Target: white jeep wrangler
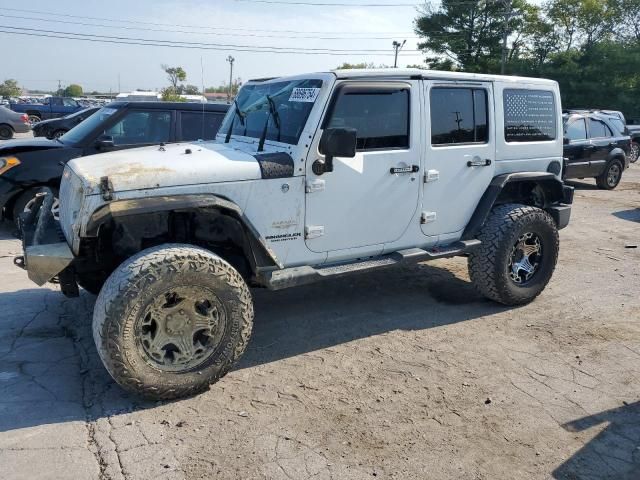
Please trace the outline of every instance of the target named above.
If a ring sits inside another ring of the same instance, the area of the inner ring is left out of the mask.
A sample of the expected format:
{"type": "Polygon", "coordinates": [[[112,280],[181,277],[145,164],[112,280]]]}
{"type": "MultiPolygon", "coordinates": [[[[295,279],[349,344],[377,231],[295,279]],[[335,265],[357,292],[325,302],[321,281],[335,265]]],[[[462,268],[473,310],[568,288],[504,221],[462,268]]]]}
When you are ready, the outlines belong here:
{"type": "Polygon", "coordinates": [[[26,253],[15,260],[38,285],[57,280],[66,296],[78,295],[78,285],[98,295],[93,318],[94,341],[107,370],[122,387],[151,398],[173,398],[200,392],[227,373],[244,351],[250,336],[254,313],[249,286],[280,289],[356,272],[450,256],[468,256],[470,279],[484,296],[506,305],[520,305],[535,299],[550,281],[558,257],[560,229],[568,225],[574,190],[562,183],[563,154],[561,103],[557,83],[547,80],[414,70],[357,70],[251,81],[243,87],[222,125],[216,141],[149,147],[76,159],[67,164],[60,189],[60,222],[50,216],[51,194],[40,196],[39,206],[21,218],[26,253]]]}

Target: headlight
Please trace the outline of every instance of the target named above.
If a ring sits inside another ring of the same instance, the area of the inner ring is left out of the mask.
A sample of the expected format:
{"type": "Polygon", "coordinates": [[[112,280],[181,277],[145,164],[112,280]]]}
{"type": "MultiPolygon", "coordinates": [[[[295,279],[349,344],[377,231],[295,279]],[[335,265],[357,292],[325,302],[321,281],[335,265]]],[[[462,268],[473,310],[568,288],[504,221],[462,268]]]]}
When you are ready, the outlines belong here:
{"type": "Polygon", "coordinates": [[[0,175],[12,168],[19,165],[21,163],[18,158],[14,157],[0,157],[0,175]]]}

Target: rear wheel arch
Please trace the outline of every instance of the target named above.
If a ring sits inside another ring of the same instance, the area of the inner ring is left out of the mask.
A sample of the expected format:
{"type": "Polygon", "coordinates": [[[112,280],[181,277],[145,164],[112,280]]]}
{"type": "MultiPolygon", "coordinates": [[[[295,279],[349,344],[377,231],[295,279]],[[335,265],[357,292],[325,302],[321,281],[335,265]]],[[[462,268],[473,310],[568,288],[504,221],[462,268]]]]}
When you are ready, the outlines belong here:
{"type": "Polygon", "coordinates": [[[519,172],[496,176],[492,181],[481,199],[463,235],[463,239],[469,239],[474,238],[486,221],[494,207],[505,204],[516,203],[546,210],[553,206],[562,203],[572,203],[573,189],[566,186],[555,174],[542,172],[519,172]]]}

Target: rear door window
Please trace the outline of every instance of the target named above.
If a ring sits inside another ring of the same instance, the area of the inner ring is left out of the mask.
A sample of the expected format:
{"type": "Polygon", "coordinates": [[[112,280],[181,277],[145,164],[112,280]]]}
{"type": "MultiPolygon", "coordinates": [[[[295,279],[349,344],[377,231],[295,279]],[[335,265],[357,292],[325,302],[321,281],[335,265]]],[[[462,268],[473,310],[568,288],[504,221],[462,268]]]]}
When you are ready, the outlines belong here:
{"type": "Polygon", "coordinates": [[[587,135],[586,124],[585,119],[581,118],[568,123],[565,129],[565,136],[571,141],[587,140],[587,135]]]}
{"type": "Polygon", "coordinates": [[[487,102],[487,93],[486,89],[466,88],[444,88],[436,87],[431,90],[430,106],[431,114],[431,144],[436,146],[462,144],[483,143],[488,143],[488,128],[489,124],[487,102]]]}
{"type": "Polygon", "coordinates": [[[180,118],[181,136],[182,141],[210,140],[215,139],[217,133],[224,118],[224,113],[200,112],[181,112],[180,118]]]}

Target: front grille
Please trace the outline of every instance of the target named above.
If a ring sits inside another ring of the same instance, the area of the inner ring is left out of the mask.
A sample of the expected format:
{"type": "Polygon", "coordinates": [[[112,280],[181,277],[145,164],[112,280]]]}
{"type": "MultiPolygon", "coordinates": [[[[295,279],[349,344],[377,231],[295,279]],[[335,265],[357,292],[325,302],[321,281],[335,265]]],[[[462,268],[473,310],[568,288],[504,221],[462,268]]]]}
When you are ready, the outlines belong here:
{"type": "Polygon", "coordinates": [[[81,207],[83,194],[81,179],[67,166],[64,171],[60,189],[60,226],[69,245],[73,245],[74,232],[73,227],[76,221],[78,213],[81,207]]]}

